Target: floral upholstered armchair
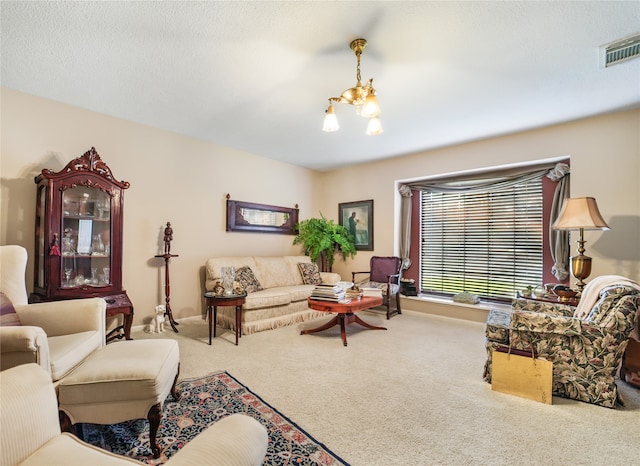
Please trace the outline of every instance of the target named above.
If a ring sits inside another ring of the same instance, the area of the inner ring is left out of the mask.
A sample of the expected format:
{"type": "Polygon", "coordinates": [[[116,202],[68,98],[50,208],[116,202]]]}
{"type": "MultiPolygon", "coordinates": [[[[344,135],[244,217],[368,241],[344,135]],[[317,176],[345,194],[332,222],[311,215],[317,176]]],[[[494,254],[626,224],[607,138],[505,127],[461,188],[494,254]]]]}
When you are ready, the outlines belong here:
{"type": "Polygon", "coordinates": [[[626,278],[618,276],[603,276],[595,279],[584,288],[580,304],[576,308],[566,305],[521,299],[514,300],[511,311],[491,310],[486,327],[486,341],[487,359],[484,370],[484,379],[491,383],[491,365],[492,351],[500,346],[509,346],[513,349],[528,350],[532,348],[537,356],[553,362],[553,391],[555,395],[587,402],[607,407],[613,407],[620,401],[615,378],[630,335],[638,331],[638,308],[640,304],[640,286],[626,278]]]}

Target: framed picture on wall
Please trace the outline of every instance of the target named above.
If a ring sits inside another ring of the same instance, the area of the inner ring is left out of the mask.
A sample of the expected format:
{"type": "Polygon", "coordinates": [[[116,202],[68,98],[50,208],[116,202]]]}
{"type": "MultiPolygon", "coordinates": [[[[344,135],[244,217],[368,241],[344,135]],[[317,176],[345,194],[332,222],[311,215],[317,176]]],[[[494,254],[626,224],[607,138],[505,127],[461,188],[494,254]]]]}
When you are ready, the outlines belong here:
{"type": "Polygon", "coordinates": [[[343,203],[339,203],[339,224],[347,228],[352,236],[354,237],[356,250],[373,250],[373,200],[362,201],[343,203]]]}

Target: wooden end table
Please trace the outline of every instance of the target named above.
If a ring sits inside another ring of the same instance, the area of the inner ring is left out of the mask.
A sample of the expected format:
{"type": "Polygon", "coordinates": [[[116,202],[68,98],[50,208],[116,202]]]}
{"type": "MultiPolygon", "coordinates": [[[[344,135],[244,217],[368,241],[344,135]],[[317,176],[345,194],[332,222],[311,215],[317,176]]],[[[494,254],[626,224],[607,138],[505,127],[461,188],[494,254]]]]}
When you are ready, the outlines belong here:
{"type": "Polygon", "coordinates": [[[206,292],[204,295],[206,301],[209,324],[209,345],[212,345],[212,325],[213,327],[213,337],[216,337],[217,306],[235,306],[235,344],[238,345],[239,339],[242,335],[242,331],[241,327],[242,323],[242,306],[244,305],[246,298],[246,293],[241,295],[217,295],[213,292],[206,292]]]}
{"type": "Polygon", "coordinates": [[[301,331],[301,335],[316,333],[330,328],[336,325],[340,325],[341,335],[343,345],[347,346],[346,332],[345,327],[347,324],[356,323],[368,329],[379,330],[388,330],[384,327],[374,326],[364,321],[357,316],[355,312],[362,310],[371,308],[382,305],[383,301],[380,297],[363,297],[359,300],[353,300],[348,303],[338,303],[327,301],[313,300],[308,297],[308,304],[309,308],[322,312],[335,313],[335,317],[325,324],[316,328],[301,331]]]}
{"type": "Polygon", "coordinates": [[[134,312],[134,308],[125,291],[120,294],[105,296],[104,298],[107,303],[106,316],[107,318],[115,316],[119,314],[123,314],[123,324],[111,330],[106,336],[106,343],[123,338],[127,340],[132,340],[131,335],[131,329],[133,321],[134,312]]]}

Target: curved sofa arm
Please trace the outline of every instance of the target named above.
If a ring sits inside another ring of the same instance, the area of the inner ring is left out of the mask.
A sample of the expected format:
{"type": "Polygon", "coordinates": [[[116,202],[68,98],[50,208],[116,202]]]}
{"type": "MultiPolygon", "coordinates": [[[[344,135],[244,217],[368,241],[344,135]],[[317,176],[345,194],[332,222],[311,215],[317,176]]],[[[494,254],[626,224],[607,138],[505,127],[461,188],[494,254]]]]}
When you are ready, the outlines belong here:
{"type": "Polygon", "coordinates": [[[0,327],[0,365],[2,370],[28,363],[35,363],[42,367],[47,373],[50,373],[50,359],[48,342],[46,334],[41,327],[29,326],[10,326],[6,327],[0,327]]]}
{"type": "Polygon", "coordinates": [[[261,465],[267,452],[268,440],[267,431],[257,420],[242,414],[233,414],[222,419],[209,427],[191,441],[167,461],[166,465],[171,466],[204,464],[215,465],[261,465]]]}
{"type": "Polygon", "coordinates": [[[87,331],[97,331],[105,336],[106,301],[101,298],[88,298],[40,303],[14,307],[20,319],[23,324],[41,327],[48,336],[56,336],[65,335],[87,331]]]}

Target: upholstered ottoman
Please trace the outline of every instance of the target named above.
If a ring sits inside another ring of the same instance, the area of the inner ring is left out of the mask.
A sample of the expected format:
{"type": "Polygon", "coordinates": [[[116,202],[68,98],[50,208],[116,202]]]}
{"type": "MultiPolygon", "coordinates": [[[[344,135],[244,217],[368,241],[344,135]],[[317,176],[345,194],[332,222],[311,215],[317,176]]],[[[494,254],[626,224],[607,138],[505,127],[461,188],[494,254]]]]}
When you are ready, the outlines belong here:
{"type": "Polygon", "coordinates": [[[486,338],[485,345],[487,353],[487,357],[484,368],[483,377],[487,382],[491,382],[491,374],[492,352],[499,347],[504,346],[509,346],[509,330],[512,312],[512,309],[505,310],[503,309],[491,309],[487,319],[485,331],[486,338]]]}
{"type": "Polygon", "coordinates": [[[112,343],[92,354],[87,360],[60,383],[58,389],[59,406],[63,430],[76,423],[114,424],[128,420],[148,418],[150,428],[150,445],[154,458],[159,458],[162,449],[156,441],[156,436],[162,412],[162,405],[169,393],[177,400],[178,396],[175,389],[179,368],[179,350],[177,342],[169,339],[155,340],[145,340],[125,341],[112,343]]]}

